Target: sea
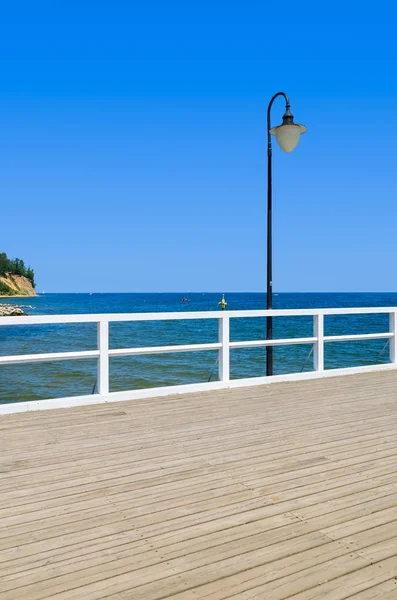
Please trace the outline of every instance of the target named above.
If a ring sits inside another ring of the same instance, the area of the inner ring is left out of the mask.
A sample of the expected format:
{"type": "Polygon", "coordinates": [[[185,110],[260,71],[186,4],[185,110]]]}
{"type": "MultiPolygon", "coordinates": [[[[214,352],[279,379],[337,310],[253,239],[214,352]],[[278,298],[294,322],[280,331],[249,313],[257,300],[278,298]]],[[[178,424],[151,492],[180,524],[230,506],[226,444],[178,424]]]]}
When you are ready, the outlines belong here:
{"type": "MultiPolygon", "coordinates": [[[[0,302],[14,303],[24,308],[28,314],[37,315],[112,313],[178,312],[220,310],[221,293],[126,293],[56,294],[46,293],[33,298],[1,298],[0,302]],[[183,297],[188,297],[189,302],[182,302],[183,297]]],[[[0,366],[0,403],[17,402],[91,394],[96,393],[96,359],[85,359],[0,366]]],[[[110,392],[211,381],[217,380],[217,351],[111,358],[110,363],[110,392]]],[[[59,325],[36,325],[0,326],[0,356],[96,349],[96,324],[63,324],[59,325]]],[[[110,323],[110,348],[118,348],[216,342],[218,334],[217,322],[211,319],[122,323],[110,323]]],[[[278,309],[397,306],[397,293],[280,293],[274,295],[273,306],[278,309]]],[[[345,342],[330,342],[325,344],[325,368],[329,369],[385,363],[389,362],[388,341],[383,339],[345,342]]],[[[388,314],[329,316],[325,318],[325,335],[387,332],[389,327],[388,314]]],[[[313,369],[313,354],[309,345],[280,346],[274,349],[274,374],[306,372],[313,369]]],[[[262,376],[266,373],[266,348],[231,349],[231,379],[262,376]]],[[[312,317],[277,317],[273,322],[274,338],[310,337],[313,333],[312,317]]],[[[231,341],[266,339],[266,318],[261,318],[231,319],[231,341]]],[[[226,293],[227,310],[256,310],[266,308],[266,295],[259,293],[226,293]]]]}

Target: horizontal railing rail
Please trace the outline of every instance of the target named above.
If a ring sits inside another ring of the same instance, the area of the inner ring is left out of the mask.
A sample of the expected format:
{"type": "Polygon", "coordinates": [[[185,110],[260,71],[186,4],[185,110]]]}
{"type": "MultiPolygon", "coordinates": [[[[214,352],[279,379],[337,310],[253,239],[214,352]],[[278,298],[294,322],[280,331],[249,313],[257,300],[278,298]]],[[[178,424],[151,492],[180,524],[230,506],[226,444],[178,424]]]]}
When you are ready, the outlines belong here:
{"type": "MultiPolygon", "coordinates": [[[[397,307],[377,307],[361,308],[305,309],[262,310],[149,313],[85,314],[73,315],[48,315],[17,317],[0,317],[0,327],[96,323],[97,329],[97,349],[72,352],[63,352],[0,356],[0,366],[5,365],[67,360],[98,359],[96,401],[106,401],[138,396],[139,391],[133,390],[121,393],[117,392],[109,393],[109,363],[111,358],[116,357],[203,351],[218,351],[218,381],[145,390],[141,390],[143,396],[169,394],[182,391],[194,391],[247,384],[268,383],[281,380],[325,376],[324,365],[324,343],[384,339],[389,341],[389,363],[374,365],[370,370],[378,370],[388,368],[397,368],[396,359],[396,339],[397,307]],[[218,342],[124,348],[109,348],[109,324],[127,322],[199,320],[218,320],[218,342]],[[313,344],[313,355],[314,371],[267,377],[259,377],[230,381],[230,349],[291,345],[313,344]],[[313,317],[313,335],[308,337],[234,341],[230,341],[230,319],[269,317],[313,317]],[[389,314],[389,331],[374,333],[324,336],[324,317],[343,315],[363,315],[366,314],[389,314]]],[[[12,407],[37,408],[48,408],[50,400],[0,405],[0,412],[12,412],[12,407]]],[[[55,400],[56,407],[76,404],[76,398],[55,400]]],[[[360,372],[367,367],[335,369],[333,375],[342,372],[360,372]]],[[[84,396],[77,398],[78,403],[83,404],[94,397],[84,396]]]]}
{"type": "Polygon", "coordinates": [[[133,313],[115,313],[81,314],[50,315],[1,317],[0,326],[5,325],[46,324],[79,323],[85,322],[89,323],[101,321],[115,322],[132,321],[154,321],[177,320],[212,319],[227,318],[250,318],[270,316],[274,317],[293,316],[339,315],[376,314],[389,314],[397,311],[397,307],[355,307],[353,308],[302,309],[243,310],[184,312],[133,313]]]}

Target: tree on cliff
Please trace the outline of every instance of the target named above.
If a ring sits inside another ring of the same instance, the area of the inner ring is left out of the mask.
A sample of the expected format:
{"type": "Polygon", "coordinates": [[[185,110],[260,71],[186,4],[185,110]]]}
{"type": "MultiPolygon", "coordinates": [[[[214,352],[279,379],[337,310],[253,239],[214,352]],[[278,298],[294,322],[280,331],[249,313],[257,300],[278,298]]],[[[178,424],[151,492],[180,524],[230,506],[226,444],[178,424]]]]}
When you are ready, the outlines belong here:
{"type": "Polygon", "coordinates": [[[5,252],[1,253],[0,254],[0,276],[4,276],[9,270],[11,267],[11,262],[8,258],[5,252]]]}
{"type": "Polygon", "coordinates": [[[29,266],[26,270],[26,278],[29,279],[32,284],[33,287],[35,287],[34,274],[34,270],[30,267],[29,266]]]}
{"type": "Polygon", "coordinates": [[[18,258],[13,259],[9,259],[6,253],[2,252],[0,255],[0,277],[4,276],[8,273],[12,275],[18,275],[26,277],[32,284],[35,288],[34,274],[34,270],[30,267],[26,267],[23,260],[18,258]]]}

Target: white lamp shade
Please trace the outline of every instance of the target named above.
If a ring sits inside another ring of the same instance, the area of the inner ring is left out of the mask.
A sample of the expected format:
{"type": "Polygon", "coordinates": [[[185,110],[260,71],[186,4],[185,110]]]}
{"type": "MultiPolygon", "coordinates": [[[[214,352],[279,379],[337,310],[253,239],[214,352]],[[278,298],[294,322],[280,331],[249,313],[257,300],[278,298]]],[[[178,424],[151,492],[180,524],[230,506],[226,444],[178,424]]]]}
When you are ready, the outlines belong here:
{"type": "Polygon", "coordinates": [[[270,133],[276,136],[277,141],[279,145],[282,150],[288,153],[292,152],[297,145],[300,139],[300,135],[306,132],[306,127],[302,125],[296,124],[286,124],[275,127],[270,130],[270,133]]]}

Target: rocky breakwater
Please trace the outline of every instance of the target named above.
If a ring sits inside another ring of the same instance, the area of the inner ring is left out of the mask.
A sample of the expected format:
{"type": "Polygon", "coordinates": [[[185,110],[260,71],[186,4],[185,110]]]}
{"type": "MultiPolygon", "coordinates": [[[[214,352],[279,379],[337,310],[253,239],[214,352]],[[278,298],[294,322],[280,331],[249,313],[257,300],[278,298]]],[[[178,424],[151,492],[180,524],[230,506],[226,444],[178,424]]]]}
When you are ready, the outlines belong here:
{"type": "Polygon", "coordinates": [[[1,303],[0,304],[0,317],[5,316],[26,316],[26,314],[22,308],[16,305],[1,303]]]}

